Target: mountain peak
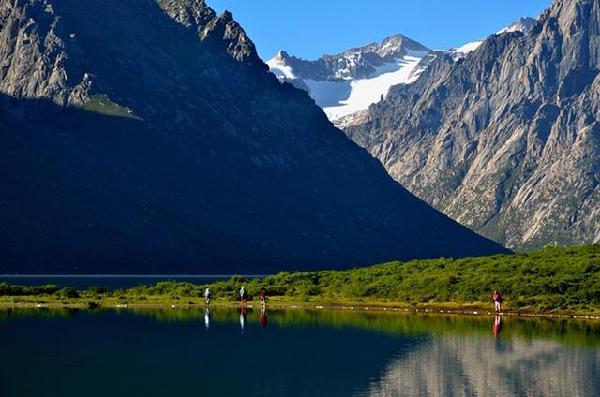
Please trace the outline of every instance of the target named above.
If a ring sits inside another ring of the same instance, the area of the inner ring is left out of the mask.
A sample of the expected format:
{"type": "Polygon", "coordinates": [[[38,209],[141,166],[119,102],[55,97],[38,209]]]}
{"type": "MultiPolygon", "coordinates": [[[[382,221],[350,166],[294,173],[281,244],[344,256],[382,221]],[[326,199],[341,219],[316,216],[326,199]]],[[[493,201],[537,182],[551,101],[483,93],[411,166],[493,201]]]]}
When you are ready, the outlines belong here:
{"type": "Polygon", "coordinates": [[[356,47],[334,55],[325,55],[320,59],[331,58],[336,58],[352,56],[354,54],[374,54],[384,59],[388,59],[396,58],[410,54],[419,53],[427,53],[431,50],[419,43],[401,34],[396,34],[394,35],[388,36],[379,42],[373,42],[360,47],[356,47]]]}
{"type": "MultiPolygon", "coordinates": [[[[496,35],[502,35],[500,34],[519,32],[526,35],[530,33],[537,24],[537,20],[533,18],[529,17],[522,17],[517,21],[506,27],[497,32],[496,35]]],[[[465,44],[455,49],[447,50],[455,60],[462,59],[465,55],[478,49],[484,42],[484,40],[477,40],[465,44]]]]}
{"type": "Polygon", "coordinates": [[[290,55],[285,51],[283,50],[279,50],[274,58],[275,59],[280,62],[290,57],[290,55]]]}
{"type": "Polygon", "coordinates": [[[281,80],[289,81],[298,88],[308,92],[318,105],[322,107],[331,121],[336,122],[354,113],[366,110],[370,105],[379,102],[393,85],[409,83],[415,80],[419,74],[418,64],[420,60],[431,51],[426,47],[400,33],[366,45],[349,49],[334,55],[324,55],[312,62],[292,56],[282,50],[266,63],[272,72],[281,80]]]}
{"type": "Polygon", "coordinates": [[[497,34],[500,34],[514,32],[519,32],[527,34],[533,29],[537,22],[537,20],[533,18],[529,17],[523,17],[514,23],[500,30],[497,34]]]}

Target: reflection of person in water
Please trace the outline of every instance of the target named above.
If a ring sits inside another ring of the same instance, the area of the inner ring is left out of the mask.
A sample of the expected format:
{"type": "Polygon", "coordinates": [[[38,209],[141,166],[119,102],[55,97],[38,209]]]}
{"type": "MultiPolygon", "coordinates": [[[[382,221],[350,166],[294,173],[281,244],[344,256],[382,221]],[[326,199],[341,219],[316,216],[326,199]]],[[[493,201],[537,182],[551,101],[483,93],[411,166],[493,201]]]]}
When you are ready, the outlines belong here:
{"type": "Polygon", "coordinates": [[[244,334],[246,321],[247,312],[247,308],[246,307],[242,307],[240,313],[240,319],[241,333],[244,334]]]}
{"type": "Polygon", "coordinates": [[[266,308],[267,307],[263,306],[260,311],[259,322],[260,326],[265,327],[267,323],[266,308]]]}
{"type": "Polygon", "coordinates": [[[501,316],[496,316],[494,321],[493,328],[493,334],[498,337],[502,329],[502,320],[501,316]]]}
{"type": "Polygon", "coordinates": [[[205,326],[205,330],[208,331],[210,326],[210,310],[208,306],[205,307],[204,318],[205,326]]]}

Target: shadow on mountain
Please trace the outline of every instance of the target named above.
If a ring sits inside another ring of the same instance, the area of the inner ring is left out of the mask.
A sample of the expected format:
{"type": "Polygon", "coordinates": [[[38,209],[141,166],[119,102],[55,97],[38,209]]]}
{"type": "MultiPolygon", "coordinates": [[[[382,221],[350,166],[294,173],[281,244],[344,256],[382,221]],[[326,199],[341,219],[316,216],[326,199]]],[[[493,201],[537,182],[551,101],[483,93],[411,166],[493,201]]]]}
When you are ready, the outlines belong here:
{"type": "Polygon", "coordinates": [[[336,268],[405,258],[480,255],[506,251],[502,247],[481,237],[428,207],[390,179],[380,163],[334,127],[305,92],[278,82],[257,55],[253,44],[228,12],[218,16],[204,2],[142,0],[138,2],[50,0],[52,7],[40,1],[10,7],[0,38],[0,48],[6,47],[8,59],[23,61],[23,68],[8,68],[0,88],[16,97],[47,97],[60,104],[84,102],[87,109],[137,118],[113,117],[79,109],[59,107],[45,100],[0,97],[1,146],[0,219],[2,223],[0,272],[155,273],[269,273],[281,270],[336,268]],[[12,43],[26,34],[30,46],[24,49],[12,43]],[[52,87],[42,92],[30,87],[52,87]],[[51,74],[57,82],[43,78],[51,74]]]}
{"type": "Polygon", "coordinates": [[[365,264],[398,257],[440,256],[463,245],[465,253],[498,250],[496,246],[483,240],[480,247],[470,247],[461,242],[460,228],[453,225],[447,230],[428,230],[432,221],[444,218],[418,201],[414,211],[398,216],[400,211],[412,197],[382,175],[367,177],[376,167],[363,167],[364,180],[352,181],[341,169],[329,168],[325,174],[318,164],[289,165],[283,159],[278,169],[264,165],[259,156],[236,152],[230,137],[206,137],[202,146],[184,138],[186,131],[162,132],[139,120],[108,116],[71,108],[59,108],[44,100],[16,100],[4,97],[1,103],[13,103],[0,114],[2,155],[0,188],[3,197],[0,203],[2,270],[6,272],[30,272],[48,270],[55,272],[191,272],[270,272],[280,267],[311,268],[365,264]],[[423,236],[438,236],[437,245],[426,251],[422,241],[423,236]],[[399,198],[392,202],[387,197],[399,198]]]}

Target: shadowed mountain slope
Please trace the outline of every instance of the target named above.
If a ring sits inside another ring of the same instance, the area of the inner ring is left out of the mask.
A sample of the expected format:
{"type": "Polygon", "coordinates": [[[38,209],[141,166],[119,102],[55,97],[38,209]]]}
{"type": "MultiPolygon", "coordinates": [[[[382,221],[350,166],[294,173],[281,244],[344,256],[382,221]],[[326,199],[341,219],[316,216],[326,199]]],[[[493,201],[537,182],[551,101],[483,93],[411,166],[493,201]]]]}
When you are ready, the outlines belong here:
{"type": "Polygon", "coordinates": [[[287,84],[281,84],[258,57],[251,41],[227,11],[218,17],[203,1],[183,0],[105,0],[0,0],[0,172],[1,272],[206,273],[261,273],[281,270],[352,266],[399,258],[478,255],[501,252],[505,249],[461,226],[414,197],[388,176],[379,162],[333,127],[307,94],[287,84]]]}

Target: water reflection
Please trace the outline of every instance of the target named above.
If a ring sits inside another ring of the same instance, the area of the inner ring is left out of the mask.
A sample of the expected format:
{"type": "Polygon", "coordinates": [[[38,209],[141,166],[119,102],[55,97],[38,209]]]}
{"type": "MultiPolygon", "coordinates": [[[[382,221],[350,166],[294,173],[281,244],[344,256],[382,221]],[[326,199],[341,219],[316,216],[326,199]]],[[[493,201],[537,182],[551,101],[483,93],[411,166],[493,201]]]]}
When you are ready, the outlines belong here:
{"type": "Polygon", "coordinates": [[[359,396],[381,397],[394,396],[511,396],[531,395],[540,396],[600,396],[600,349],[581,346],[566,346],[554,340],[517,337],[498,339],[503,326],[503,318],[495,316],[492,327],[494,339],[482,334],[468,334],[448,333],[432,336],[430,340],[412,351],[400,354],[389,363],[378,379],[372,382],[366,391],[357,392],[359,396]]]}
{"type": "Polygon", "coordinates": [[[239,318],[241,330],[241,334],[243,335],[245,331],[246,321],[248,309],[244,306],[243,305],[240,309],[240,316],[239,318]]]}
{"type": "Polygon", "coordinates": [[[502,317],[500,316],[495,316],[494,322],[492,328],[494,336],[498,337],[502,329],[502,317]]]}
{"type": "Polygon", "coordinates": [[[210,307],[207,305],[204,310],[204,316],[205,330],[208,331],[210,327],[210,307]]]}
{"type": "Polygon", "coordinates": [[[210,308],[125,311],[97,310],[92,311],[60,310],[0,311],[0,350],[4,354],[0,369],[0,393],[3,397],[48,395],[75,396],[95,385],[89,396],[112,395],[118,390],[135,390],[147,396],[201,394],[207,395],[316,396],[452,396],[475,395],[600,396],[600,322],[524,319],[500,317],[450,317],[338,311],[264,310],[245,307],[228,309],[218,307],[210,308]],[[240,365],[244,369],[232,380],[231,375],[240,365]],[[211,332],[197,332],[203,327],[211,332]]]}
{"type": "Polygon", "coordinates": [[[267,324],[267,319],[266,310],[267,312],[266,306],[261,306],[259,318],[259,325],[264,328],[267,324]]]}

